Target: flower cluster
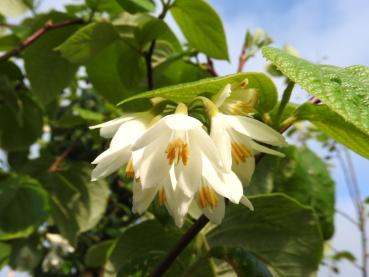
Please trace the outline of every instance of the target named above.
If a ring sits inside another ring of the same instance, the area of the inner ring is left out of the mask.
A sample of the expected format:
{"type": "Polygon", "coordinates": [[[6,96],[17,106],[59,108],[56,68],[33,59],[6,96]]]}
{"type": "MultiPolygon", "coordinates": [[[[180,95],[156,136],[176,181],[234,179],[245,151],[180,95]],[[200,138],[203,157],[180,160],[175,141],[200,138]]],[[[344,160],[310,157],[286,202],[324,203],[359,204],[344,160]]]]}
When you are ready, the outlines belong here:
{"type": "Polygon", "coordinates": [[[164,116],[145,112],[127,115],[90,128],[100,128],[101,137],[112,138],[109,148],[95,159],[92,163],[97,165],[92,173],[92,180],[96,180],[107,176],[122,167],[126,165],[126,175],[133,178],[133,211],[137,213],[143,213],[149,206],[157,195],[160,205],[165,205],[168,211],[174,219],[177,226],[182,226],[185,217],[191,207],[198,208],[213,222],[218,224],[222,221],[225,211],[225,198],[236,204],[241,203],[253,210],[252,205],[243,193],[243,186],[248,184],[254,170],[255,162],[254,155],[261,152],[277,155],[283,155],[257,142],[277,146],[282,146],[286,143],[284,139],[279,133],[259,121],[247,116],[251,113],[257,101],[257,95],[255,91],[246,89],[247,82],[245,81],[238,85],[228,85],[217,95],[212,100],[202,97],[196,98],[207,108],[210,124],[207,129],[200,120],[188,115],[187,106],[181,103],[177,105],[175,112],[164,116]]]}

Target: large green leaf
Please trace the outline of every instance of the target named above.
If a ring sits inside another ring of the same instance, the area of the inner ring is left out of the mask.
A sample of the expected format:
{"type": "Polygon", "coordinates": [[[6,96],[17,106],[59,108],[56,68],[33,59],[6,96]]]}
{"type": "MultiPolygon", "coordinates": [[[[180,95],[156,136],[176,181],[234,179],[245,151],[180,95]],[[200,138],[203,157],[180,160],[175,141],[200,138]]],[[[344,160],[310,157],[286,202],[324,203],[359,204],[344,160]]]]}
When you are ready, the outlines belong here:
{"type": "Polygon", "coordinates": [[[114,246],[115,241],[113,240],[107,240],[91,246],[88,250],[85,256],[85,264],[90,267],[96,267],[103,266],[107,261],[111,251],[114,246]]]}
{"type": "Polygon", "coordinates": [[[110,45],[119,39],[119,35],[111,23],[92,23],[80,29],[70,37],[62,44],[58,47],[56,49],[60,51],[63,57],[67,59],[73,63],[85,63],[87,62],[96,55],[102,50],[110,45]]]}
{"type": "Polygon", "coordinates": [[[266,110],[275,105],[276,99],[273,100],[276,90],[272,81],[262,73],[237,73],[239,74],[228,75],[223,77],[211,78],[201,80],[162,88],[138,94],[122,101],[118,104],[123,104],[135,100],[147,98],[160,97],[174,101],[187,103],[193,100],[197,95],[208,94],[213,95],[223,89],[226,84],[235,83],[248,79],[248,88],[255,88],[260,94],[260,98],[262,99],[268,95],[271,96],[269,100],[265,100],[261,106],[264,105],[266,110]]]}
{"type": "Polygon", "coordinates": [[[265,265],[257,258],[252,254],[246,251],[241,247],[225,247],[219,246],[211,249],[209,253],[212,257],[225,260],[229,263],[237,274],[237,276],[244,276],[267,277],[273,277],[265,265]]]}
{"type": "Polygon", "coordinates": [[[9,256],[10,256],[11,252],[11,246],[8,244],[0,242],[0,269],[6,264],[7,264],[9,256]]]}
{"type": "Polygon", "coordinates": [[[286,158],[275,158],[278,164],[273,168],[274,174],[274,191],[278,192],[282,192],[292,197],[305,205],[312,207],[316,213],[318,217],[324,239],[328,239],[332,237],[334,230],[334,215],[335,187],[334,182],[329,173],[326,163],[319,158],[316,154],[306,147],[298,148],[292,146],[284,151],[286,158]]]}
{"type": "Polygon", "coordinates": [[[71,244],[75,244],[77,235],[94,227],[99,222],[105,211],[109,194],[109,189],[107,183],[103,181],[95,182],[90,182],[90,166],[84,163],[70,163],[65,170],[59,173],[50,173],[45,181],[45,185],[50,194],[51,208],[52,217],[62,235],[69,240],[71,244]]]}
{"type": "Polygon", "coordinates": [[[369,135],[369,68],[360,65],[342,68],[324,65],[317,65],[291,55],[281,50],[273,48],[267,47],[263,49],[263,54],[268,60],[272,61],[283,74],[309,92],[320,99],[332,109],[348,121],[369,135]]]}
{"type": "Polygon", "coordinates": [[[0,103],[0,147],[6,150],[10,151],[26,149],[40,137],[42,133],[43,121],[43,115],[40,108],[29,95],[22,93],[17,96],[16,92],[11,89],[8,83],[0,78],[0,100],[7,90],[12,96],[2,103],[0,103]]]}
{"type": "MultiPolygon", "coordinates": [[[[180,237],[180,233],[172,231],[166,230],[156,221],[146,221],[130,228],[120,236],[112,253],[110,260],[113,264],[116,272],[119,272],[118,276],[145,276],[153,270],[162,260],[180,237]],[[132,275],[135,273],[140,275],[132,275]]],[[[168,276],[175,276],[180,275],[183,271],[182,264],[186,264],[189,262],[188,257],[188,247],[177,259],[177,261],[170,269],[168,276]]]]}
{"type": "Polygon", "coordinates": [[[202,0],[198,0],[194,1],[190,0],[176,0],[171,7],[171,13],[177,23],[191,46],[213,58],[228,60],[228,52],[226,38],[222,22],[218,15],[209,4],[202,0]]]}
{"type": "Polygon", "coordinates": [[[250,252],[257,258],[265,264],[274,276],[311,276],[317,270],[322,257],[323,247],[323,242],[317,219],[312,209],[301,205],[296,201],[282,194],[272,194],[249,197],[255,208],[255,212],[251,212],[241,205],[236,206],[234,205],[228,207],[222,224],[213,229],[207,236],[210,247],[241,247],[250,252]]]}
{"type": "Polygon", "coordinates": [[[320,130],[338,142],[344,145],[350,149],[363,156],[369,159],[369,136],[361,130],[345,120],[343,117],[329,109],[326,105],[320,105],[318,106],[310,104],[304,104],[298,108],[295,115],[298,120],[308,120],[318,127],[320,130]]]}
{"type": "Polygon", "coordinates": [[[23,0],[1,0],[0,3],[0,14],[2,14],[5,16],[9,16],[13,17],[18,16],[26,12],[27,10],[28,9],[23,0]]]}
{"type": "Polygon", "coordinates": [[[136,53],[132,53],[133,50],[122,42],[118,41],[103,50],[90,61],[86,67],[89,79],[98,93],[104,96],[108,100],[113,103],[116,103],[125,98],[133,95],[134,91],[127,89],[125,82],[130,84],[130,76],[134,76],[135,81],[139,79],[137,73],[142,71],[138,69],[141,66],[136,53]],[[126,56],[130,64],[123,64],[126,56]],[[132,75],[121,75],[127,72],[132,75]],[[126,70],[120,70],[120,68],[124,66],[126,70]],[[132,58],[131,55],[136,58],[132,58]]]}
{"type": "Polygon", "coordinates": [[[0,231],[7,233],[18,233],[21,237],[23,231],[27,234],[29,228],[35,229],[45,220],[48,214],[49,207],[47,193],[45,192],[37,181],[29,177],[23,177],[13,176],[15,177],[10,177],[0,182],[0,231]]]}
{"type": "MultiPolygon", "coordinates": [[[[60,94],[62,93],[63,89],[69,85],[77,69],[77,66],[73,65],[67,60],[61,56],[60,52],[56,51],[55,48],[65,41],[76,29],[76,26],[70,26],[50,31],[49,31],[26,49],[24,53],[25,69],[32,88],[32,92],[42,104],[47,104],[56,98],[60,94]]],[[[45,20],[62,21],[70,18],[63,15],[57,14],[58,15],[52,14],[44,19],[47,19],[45,20]]]]}
{"type": "Polygon", "coordinates": [[[122,8],[130,13],[147,12],[153,12],[155,9],[155,5],[154,1],[150,0],[117,0],[117,1],[122,8]]]}

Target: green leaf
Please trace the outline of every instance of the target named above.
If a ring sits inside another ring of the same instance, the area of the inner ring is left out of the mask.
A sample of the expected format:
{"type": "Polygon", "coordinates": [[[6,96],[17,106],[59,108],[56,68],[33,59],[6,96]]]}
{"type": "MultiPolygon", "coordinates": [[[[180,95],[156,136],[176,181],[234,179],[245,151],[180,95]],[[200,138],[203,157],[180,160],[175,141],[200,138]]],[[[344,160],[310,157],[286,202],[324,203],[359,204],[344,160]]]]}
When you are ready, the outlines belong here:
{"type": "Polygon", "coordinates": [[[145,12],[153,12],[155,9],[155,5],[154,1],[150,0],[117,0],[117,1],[122,8],[128,12],[134,14],[134,13],[145,12]]]}
{"type": "Polygon", "coordinates": [[[0,3],[0,14],[3,14],[4,16],[15,17],[21,15],[27,11],[28,9],[23,0],[1,0],[0,3]]]}
{"type": "Polygon", "coordinates": [[[119,39],[119,35],[111,23],[92,23],[80,29],[71,36],[64,42],[59,46],[55,49],[60,51],[62,56],[68,60],[73,63],[86,63],[89,61],[101,51],[119,39]]]}
{"type": "Polygon", "coordinates": [[[211,249],[209,253],[211,257],[222,259],[228,262],[232,267],[237,274],[237,276],[250,276],[269,277],[273,277],[265,265],[257,258],[251,253],[250,253],[241,247],[225,247],[219,246],[211,249]]]}
{"type": "Polygon", "coordinates": [[[20,239],[12,241],[12,252],[9,258],[9,266],[15,270],[20,271],[26,271],[31,272],[39,265],[44,254],[43,252],[43,248],[41,244],[41,238],[36,234],[24,239],[20,239]]]}
{"type": "Polygon", "coordinates": [[[151,18],[151,19],[144,22],[137,27],[134,31],[135,38],[139,45],[142,47],[146,44],[161,37],[165,37],[166,33],[171,31],[164,21],[156,18],[151,18]]]}
{"type": "MultiPolygon", "coordinates": [[[[133,226],[120,236],[112,253],[110,260],[113,264],[116,272],[119,272],[118,277],[129,276],[134,273],[141,274],[140,276],[145,276],[153,270],[162,260],[180,237],[180,233],[176,233],[172,231],[165,230],[157,221],[146,221],[144,222],[133,226]]],[[[188,260],[188,248],[177,258],[177,262],[173,264],[167,276],[175,276],[179,275],[184,271],[180,264],[187,264],[188,260]]]]}
{"type": "Polygon", "coordinates": [[[17,81],[22,79],[23,77],[23,75],[19,67],[14,63],[8,60],[6,61],[4,61],[0,62],[0,75],[4,75],[11,81],[17,81]]]}
{"type": "Polygon", "coordinates": [[[222,224],[213,229],[207,236],[210,247],[240,247],[250,252],[267,266],[273,276],[292,276],[290,277],[311,276],[316,271],[322,258],[323,246],[323,242],[317,220],[312,209],[301,205],[296,201],[282,194],[274,194],[270,195],[263,195],[250,197],[250,201],[254,204],[255,210],[253,213],[241,205],[233,205],[228,207],[222,224]]]}
{"type": "MultiPolygon", "coordinates": [[[[97,92],[103,96],[108,100],[113,103],[117,103],[122,99],[131,95],[132,95],[132,92],[127,90],[126,86],[125,86],[118,68],[121,57],[128,57],[133,52],[130,48],[121,42],[117,42],[103,50],[90,61],[86,66],[87,73],[90,80],[97,92]]],[[[124,65],[129,70],[128,65],[124,65]]],[[[133,64],[133,66],[137,66],[137,64],[133,64]]]]}
{"type": "Polygon", "coordinates": [[[196,65],[190,62],[187,62],[181,59],[173,61],[168,64],[163,64],[159,66],[155,69],[154,79],[154,83],[157,88],[159,88],[171,85],[181,84],[189,82],[197,81],[211,76],[207,71],[196,65]]]}
{"type": "Polygon", "coordinates": [[[344,259],[345,259],[351,262],[355,262],[356,260],[356,258],[351,252],[347,251],[340,251],[336,253],[335,253],[332,258],[333,259],[337,261],[344,259]]]}
{"type": "MultiPolygon", "coordinates": [[[[31,99],[29,95],[23,93],[19,95],[19,99],[15,98],[13,102],[4,101],[6,102],[0,104],[0,147],[6,150],[10,151],[26,149],[40,137],[42,133],[43,121],[43,115],[39,106],[31,99]]],[[[4,93],[4,89],[9,90],[10,94],[16,95],[15,91],[11,90],[7,84],[3,87],[4,83],[0,80],[0,93],[4,93]]]]}
{"type": "Polygon", "coordinates": [[[364,132],[345,120],[343,117],[329,109],[326,105],[319,105],[305,104],[300,106],[296,112],[295,115],[298,120],[308,120],[316,126],[323,132],[327,135],[333,138],[333,139],[359,154],[369,159],[369,136],[364,132]]]}
{"type": "Polygon", "coordinates": [[[229,58],[228,53],[226,38],[222,22],[218,15],[209,4],[202,0],[198,0],[194,1],[190,0],[176,0],[170,8],[171,13],[177,23],[191,46],[213,58],[226,60],[229,58]]]}
{"type": "Polygon", "coordinates": [[[5,243],[0,242],[0,269],[5,265],[7,264],[9,256],[10,256],[12,250],[10,245],[5,243]]]}
{"type": "Polygon", "coordinates": [[[75,245],[77,235],[94,227],[99,222],[105,211],[109,194],[109,189],[107,183],[103,181],[94,182],[90,182],[90,165],[83,163],[69,163],[65,170],[59,173],[50,173],[45,182],[46,190],[50,192],[51,210],[52,216],[63,237],[67,238],[71,244],[75,245]]]}
{"type": "MultiPolygon", "coordinates": [[[[46,105],[62,93],[63,89],[69,85],[77,69],[77,66],[73,65],[67,60],[61,56],[60,52],[56,51],[55,48],[65,41],[76,29],[76,26],[67,26],[69,27],[62,28],[48,32],[36,41],[29,47],[24,52],[25,69],[32,88],[32,92],[42,104],[46,105]]],[[[59,14],[58,16],[51,15],[47,18],[51,20],[55,17],[59,19],[54,22],[69,19],[71,18],[59,14]]]]}
{"type": "Polygon", "coordinates": [[[23,177],[13,176],[15,177],[10,177],[0,182],[0,228],[2,232],[11,233],[18,233],[20,236],[23,231],[28,235],[28,228],[36,229],[46,218],[48,214],[49,206],[46,192],[41,187],[37,181],[29,177],[23,177]]]}
{"type": "Polygon", "coordinates": [[[8,35],[0,37],[0,51],[8,51],[14,48],[20,44],[20,40],[16,35],[12,34],[8,35]]]}
{"type": "Polygon", "coordinates": [[[107,240],[94,245],[89,248],[86,254],[85,259],[85,264],[89,267],[96,267],[103,266],[107,261],[110,254],[111,250],[114,246],[115,241],[113,240],[107,240]]]}
{"type": "Polygon", "coordinates": [[[329,173],[326,163],[319,158],[316,154],[306,147],[298,148],[292,146],[284,151],[286,158],[276,158],[278,165],[273,168],[274,174],[274,191],[284,193],[305,205],[312,207],[318,216],[324,240],[331,238],[334,232],[334,215],[335,187],[334,182],[329,173]]]}
{"type": "Polygon", "coordinates": [[[317,65],[296,57],[285,52],[274,48],[267,47],[263,49],[263,54],[266,58],[274,63],[281,72],[294,82],[298,84],[313,95],[317,97],[345,119],[369,135],[369,68],[360,65],[342,68],[324,65],[317,65]]]}
{"type": "MultiPolygon", "coordinates": [[[[249,82],[247,87],[257,89],[263,95],[259,98],[265,98],[262,96],[267,94],[274,95],[275,86],[271,82],[269,78],[264,78],[265,75],[261,73],[237,73],[239,74],[228,75],[223,77],[209,78],[198,81],[166,87],[142,93],[126,99],[120,102],[119,105],[129,102],[133,100],[148,98],[159,97],[178,102],[190,103],[197,95],[209,94],[212,95],[220,91],[226,84],[240,82],[247,78],[249,82]],[[269,90],[267,92],[263,90],[269,90]]],[[[261,106],[263,105],[268,108],[273,105],[274,100],[266,100],[261,106]]]]}

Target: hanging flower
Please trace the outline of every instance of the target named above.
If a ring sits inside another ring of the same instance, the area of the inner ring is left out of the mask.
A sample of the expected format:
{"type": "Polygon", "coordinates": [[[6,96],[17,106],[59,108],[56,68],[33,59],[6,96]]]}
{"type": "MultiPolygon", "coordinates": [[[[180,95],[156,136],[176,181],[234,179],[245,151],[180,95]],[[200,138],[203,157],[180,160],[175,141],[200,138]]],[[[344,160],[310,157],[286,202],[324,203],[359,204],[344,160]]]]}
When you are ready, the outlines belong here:
{"type": "MultiPolygon", "coordinates": [[[[239,203],[243,195],[243,190],[241,182],[234,173],[225,171],[224,167],[214,143],[204,129],[200,121],[187,115],[187,109],[182,103],[177,108],[176,114],[168,115],[162,118],[143,135],[133,146],[133,164],[135,171],[135,178],[140,181],[141,186],[137,190],[140,198],[145,199],[145,203],[152,201],[157,192],[164,203],[166,198],[170,208],[169,198],[175,199],[175,205],[180,205],[181,213],[174,212],[175,216],[182,217],[186,214],[191,201],[195,197],[200,207],[209,215],[212,211],[214,215],[214,222],[219,223],[224,215],[224,209],[223,196],[235,203],[239,203]]],[[[183,219],[177,219],[176,223],[184,222],[183,219]]],[[[173,208],[167,209],[173,214],[173,208]]],[[[140,201],[135,201],[139,207],[140,201]]]]}
{"type": "Polygon", "coordinates": [[[131,157],[131,148],[138,138],[142,136],[153,117],[150,113],[138,113],[136,114],[128,115],[91,127],[91,129],[100,128],[100,134],[104,137],[113,137],[109,148],[97,157],[92,163],[97,165],[92,172],[92,181],[106,177],[126,164],[126,172],[128,176],[133,177],[133,169],[131,157]]]}
{"type": "MultiPolygon", "coordinates": [[[[256,141],[275,146],[282,146],[286,145],[286,141],[282,135],[267,125],[255,119],[249,117],[237,115],[227,115],[217,111],[218,110],[213,103],[207,104],[214,106],[209,108],[211,117],[211,130],[210,135],[218,149],[226,170],[233,170],[239,177],[245,185],[249,183],[255,168],[255,163],[254,154],[261,152],[279,156],[284,156],[283,154],[258,143],[256,141]]],[[[231,97],[231,86],[227,84],[217,97],[217,106],[222,105],[228,101],[227,97],[231,97]]]]}
{"type": "Polygon", "coordinates": [[[248,115],[255,112],[255,107],[258,101],[258,92],[252,88],[248,88],[248,80],[246,79],[239,83],[229,84],[225,86],[223,90],[213,97],[214,104],[219,108],[219,110],[225,114],[236,115],[248,115]]]}

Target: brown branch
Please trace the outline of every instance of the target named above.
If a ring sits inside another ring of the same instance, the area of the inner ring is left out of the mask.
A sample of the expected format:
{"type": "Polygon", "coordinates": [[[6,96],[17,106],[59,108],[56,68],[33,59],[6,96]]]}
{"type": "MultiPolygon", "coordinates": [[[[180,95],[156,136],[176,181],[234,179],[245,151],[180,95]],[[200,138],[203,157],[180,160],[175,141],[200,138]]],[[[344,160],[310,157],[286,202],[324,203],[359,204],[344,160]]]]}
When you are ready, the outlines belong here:
{"type": "Polygon", "coordinates": [[[218,75],[215,69],[213,61],[210,59],[211,58],[207,56],[207,70],[211,75],[215,77],[218,76],[218,75]]]}
{"type": "Polygon", "coordinates": [[[247,48],[245,43],[242,48],[241,53],[239,59],[239,63],[237,71],[238,73],[243,71],[243,68],[247,60],[246,50],[247,48]]]}
{"type": "MultiPolygon", "coordinates": [[[[205,215],[201,215],[186,232],[172,249],[168,253],[165,258],[161,263],[149,277],[157,277],[161,276],[165,273],[180,254],[189,244],[196,236],[206,225],[210,221],[205,215]]],[[[319,104],[320,100],[316,97],[312,97],[308,102],[314,104],[319,104]]],[[[284,133],[296,120],[295,118],[294,120],[290,121],[289,125],[280,130],[280,133],[284,133]]],[[[263,153],[255,158],[256,164],[262,160],[263,153]]]]}
{"type": "Polygon", "coordinates": [[[66,150],[64,150],[62,154],[58,156],[50,166],[48,169],[48,172],[56,172],[61,170],[60,167],[61,162],[66,159],[66,158],[69,154],[75,145],[75,143],[71,144],[66,150]]]}
{"type": "Polygon", "coordinates": [[[85,20],[81,19],[72,19],[74,20],[69,20],[61,22],[55,23],[51,22],[53,21],[48,21],[44,26],[35,32],[23,41],[18,46],[11,50],[0,56],[0,61],[3,61],[8,59],[11,57],[19,55],[23,50],[31,45],[49,31],[62,28],[73,25],[79,24],[83,24],[85,20]]]}

